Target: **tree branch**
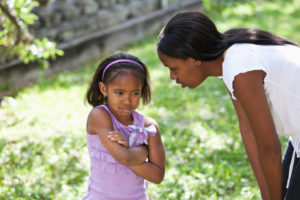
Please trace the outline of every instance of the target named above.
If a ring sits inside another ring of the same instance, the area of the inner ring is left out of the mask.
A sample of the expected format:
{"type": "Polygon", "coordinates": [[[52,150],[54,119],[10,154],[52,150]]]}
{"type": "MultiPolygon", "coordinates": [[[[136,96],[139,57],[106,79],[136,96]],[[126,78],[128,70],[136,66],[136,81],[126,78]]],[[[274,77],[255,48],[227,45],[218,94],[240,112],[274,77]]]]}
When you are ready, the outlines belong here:
{"type": "Polygon", "coordinates": [[[22,35],[21,34],[21,28],[20,24],[19,24],[17,19],[10,11],[6,6],[1,3],[3,2],[0,2],[0,8],[1,10],[6,16],[15,26],[17,30],[15,45],[19,43],[21,40],[22,35]]]}

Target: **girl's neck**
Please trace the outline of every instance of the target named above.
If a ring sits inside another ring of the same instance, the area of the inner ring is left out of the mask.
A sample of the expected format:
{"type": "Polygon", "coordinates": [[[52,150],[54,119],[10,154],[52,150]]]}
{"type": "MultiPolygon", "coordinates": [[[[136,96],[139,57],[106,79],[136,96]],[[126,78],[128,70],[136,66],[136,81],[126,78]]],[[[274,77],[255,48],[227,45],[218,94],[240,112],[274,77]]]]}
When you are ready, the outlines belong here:
{"type": "Polygon", "coordinates": [[[115,113],[110,109],[115,118],[122,124],[125,126],[131,125],[135,122],[134,121],[133,113],[131,113],[126,116],[120,116],[115,113]]]}
{"type": "Polygon", "coordinates": [[[133,125],[134,120],[132,112],[130,117],[122,118],[118,118],[116,117],[118,121],[122,124],[126,126],[131,125],[133,125]]]}

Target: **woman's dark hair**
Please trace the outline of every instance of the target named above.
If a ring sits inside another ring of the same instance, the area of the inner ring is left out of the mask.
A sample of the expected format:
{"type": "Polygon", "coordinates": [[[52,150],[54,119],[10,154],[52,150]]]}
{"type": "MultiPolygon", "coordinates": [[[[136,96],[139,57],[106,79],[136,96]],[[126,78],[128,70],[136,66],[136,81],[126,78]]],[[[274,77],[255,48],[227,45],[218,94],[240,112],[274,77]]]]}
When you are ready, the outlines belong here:
{"type": "Polygon", "coordinates": [[[137,76],[140,80],[142,85],[141,96],[143,104],[145,105],[149,103],[151,99],[151,93],[149,81],[149,75],[145,64],[141,62],[138,58],[129,54],[123,53],[118,53],[108,57],[101,62],[96,70],[89,88],[86,95],[86,101],[94,107],[101,104],[107,103],[107,98],[103,96],[100,90],[99,86],[99,82],[103,82],[106,86],[107,85],[116,78],[121,75],[129,72],[137,76]],[[134,63],[124,62],[116,63],[109,67],[105,72],[104,76],[102,81],[102,74],[105,67],[112,62],[121,59],[127,59],[138,62],[143,68],[134,63]]]}
{"type": "Polygon", "coordinates": [[[257,29],[249,29],[245,28],[239,29],[231,29],[222,34],[217,29],[215,25],[207,16],[200,12],[193,11],[191,12],[181,12],[177,14],[172,18],[169,21],[164,27],[159,35],[157,46],[158,51],[168,56],[176,58],[185,59],[191,57],[197,60],[208,61],[218,58],[227,48],[236,43],[246,43],[266,45],[283,45],[285,44],[298,45],[281,37],[265,31],[257,29]]]}

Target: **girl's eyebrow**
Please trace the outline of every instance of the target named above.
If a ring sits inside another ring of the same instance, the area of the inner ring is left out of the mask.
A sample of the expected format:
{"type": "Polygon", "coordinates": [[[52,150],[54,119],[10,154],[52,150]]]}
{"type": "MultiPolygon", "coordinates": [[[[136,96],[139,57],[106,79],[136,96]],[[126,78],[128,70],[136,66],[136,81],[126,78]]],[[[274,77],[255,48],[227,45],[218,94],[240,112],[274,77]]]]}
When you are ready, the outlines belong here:
{"type": "Polygon", "coordinates": [[[140,92],[142,90],[140,89],[136,89],[134,90],[130,91],[132,92],[140,92]]]}
{"type": "Polygon", "coordinates": [[[112,92],[123,92],[124,94],[124,90],[117,88],[116,88],[112,90],[114,91],[112,92]]]}
{"type": "MultiPolygon", "coordinates": [[[[112,90],[114,91],[124,91],[124,90],[119,88],[115,88],[115,89],[112,90]]],[[[141,91],[143,89],[136,89],[132,90],[133,92],[137,91],[141,91]]]]}

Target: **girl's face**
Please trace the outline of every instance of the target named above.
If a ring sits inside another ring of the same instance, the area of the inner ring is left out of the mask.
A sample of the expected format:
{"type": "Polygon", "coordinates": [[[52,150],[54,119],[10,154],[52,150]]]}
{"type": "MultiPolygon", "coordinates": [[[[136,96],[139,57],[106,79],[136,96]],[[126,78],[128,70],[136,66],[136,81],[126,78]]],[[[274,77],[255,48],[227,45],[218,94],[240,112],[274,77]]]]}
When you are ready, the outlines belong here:
{"type": "Polygon", "coordinates": [[[130,74],[124,74],[119,76],[110,82],[106,85],[100,81],[99,85],[100,89],[103,95],[107,97],[108,106],[114,115],[119,121],[125,125],[133,124],[132,112],[138,107],[141,96],[142,85],[139,78],[134,75],[129,73],[130,74]]]}
{"type": "Polygon", "coordinates": [[[171,79],[176,81],[177,84],[181,84],[182,89],[183,88],[185,87],[194,88],[201,84],[207,77],[208,76],[203,67],[201,66],[202,62],[194,59],[193,58],[189,58],[185,60],[170,57],[160,52],[158,52],[158,56],[161,61],[170,71],[170,77],[171,79]]]}

